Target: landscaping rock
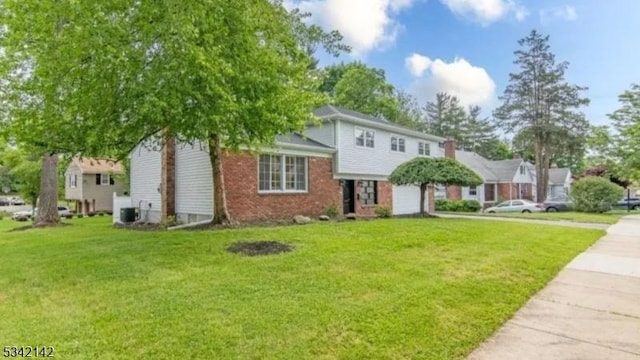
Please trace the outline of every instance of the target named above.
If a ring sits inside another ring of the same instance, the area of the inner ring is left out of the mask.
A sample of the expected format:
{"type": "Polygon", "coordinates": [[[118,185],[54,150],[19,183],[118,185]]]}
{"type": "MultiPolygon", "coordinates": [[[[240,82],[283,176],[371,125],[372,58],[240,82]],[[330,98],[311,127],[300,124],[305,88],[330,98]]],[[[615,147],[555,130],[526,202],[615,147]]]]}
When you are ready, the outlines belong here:
{"type": "Polygon", "coordinates": [[[311,222],[311,218],[304,216],[300,215],[296,215],[293,219],[294,223],[299,224],[307,224],[311,222]]]}
{"type": "Polygon", "coordinates": [[[348,214],[344,217],[348,220],[355,220],[357,219],[355,214],[353,213],[349,213],[351,214],[348,214]]]}
{"type": "Polygon", "coordinates": [[[321,215],[320,217],[319,215],[319,220],[322,221],[330,221],[330,217],[327,215],[321,215]]]}

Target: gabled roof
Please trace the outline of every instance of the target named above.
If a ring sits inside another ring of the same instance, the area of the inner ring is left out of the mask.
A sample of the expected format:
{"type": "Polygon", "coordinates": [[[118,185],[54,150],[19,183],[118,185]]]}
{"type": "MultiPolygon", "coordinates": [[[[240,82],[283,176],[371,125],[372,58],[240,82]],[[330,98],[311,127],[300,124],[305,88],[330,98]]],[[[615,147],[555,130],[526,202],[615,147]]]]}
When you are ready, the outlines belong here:
{"type": "Polygon", "coordinates": [[[511,182],[519,169],[519,165],[523,164],[523,160],[521,159],[500,160],[496,161],[489,160],[474,152],[462,151],[456,150],[456,159],[479,174],[486,182],[511,182]]]}
{"type": "Polygon", "coordinates": [[[489,160],[485,158],[474,152],[460,151],[455,152],[456,159],[477,173],[486,181],[496,182],[498,179],[497,175],[492,171],[489,160]]]}
{"type": "Polygon", "coordinates": [[[550,168],[549,171],[549,185],[564,185],[566,181],[570,174],[570,169],[568,168],[550,168]]]}
{"type": "Polygon", "coordinates": [[[327,105],[313,111],[314,115],[321,119],[339,118],[353,123],[384,129],[389,131],[412,136],[429,140],[441,142],[447,139],[433,135],[420,132],[389,121],[388,120],[376,117],[340,107],[332,105],[327,105]]]}
{"type": "Polygon", "coordinates": [[[80,158],[73,158],[71,164],[76,165],[80,169],[81,173],[86,174],[94,174],[105,173],[120,174],[124,173],[123,167],[121,163],[110,160],[94,158],[82,157],[80,158]]]}
{"type": "Polygon", "coordinates": [[[276,138],[276,142],[280,143],[284,145],[287,144],[307,146],[313,147],[328,148],[332,148],[321,143],[309,138],[304,137],[297,133],[291,133],[286,135],[278,135],[276,138]]]}
{"type": "Polygon", "coordinates": [[[513,180],[514,176],[519,169],[519,166],[523,163],[523,159],[509,159],[511,160],[490,161],[492,169],[498,178],[499,181],[509,181],[513,180]]]}

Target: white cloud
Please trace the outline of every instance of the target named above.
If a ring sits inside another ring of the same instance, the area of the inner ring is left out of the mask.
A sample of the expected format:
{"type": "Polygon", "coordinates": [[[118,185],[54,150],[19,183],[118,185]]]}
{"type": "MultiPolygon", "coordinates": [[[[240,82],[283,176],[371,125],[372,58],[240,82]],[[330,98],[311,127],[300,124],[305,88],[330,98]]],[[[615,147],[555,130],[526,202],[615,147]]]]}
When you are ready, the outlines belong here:
{"type": "Polygon", "coordinates": [[[438,92],[445,92],[457,96],[463,105],[490,105],[495,99],[495,93],[496,85],[484,68],[475,66],[471,64],[463,58],[455,58],[453,62],[448,63],[440,59],[431,61],[428,57],[415,53],[405,59],[405,63],[410,72],[415,76],[419,76],[423,75],[428,71],[428,75],[420,78],[413,84],[413,92],[421,102],[432,100],[438,92]],[[426,64],[428,65],[421,71],[414,71],[419,69],[426,64]],[[421,65],[414,68],[413,65],[421,65]]]}
{"type": "Polygon", "coordinates": [[[312,13],[311,21],[322,26],[326,31],[337,30],[344,36],[344,42],[352,47],[352,56],[359,57],[373,50],[383,49],[394,43],[398,35],[404,27],[397,20],[398,13],[411,7],[417,0],[288,0],[286,4],[289,8],[296,7],[312,13]]]}
{"type": "Polygon", "coordinates": [[[454,13],[480,23],[484,26],[512,15],[517,21],[522,21],[527,17],[529,13],[527,9],[515,0],[439,0],[445,5],[454,13]]]}
{"type": "Polygon", "coordinates": [[[540,22],[545,25],[555,19],[566,21],[574,21],[577,19],[578,15],[575,7],[568,5],[564,5],[564,6],[545,9],[540,10],[539,14],[540,16],[540,22]]]}
{"type": "Polygon", "coordinates": [[[405,65],[411,74],[416,77],[421,77],[427,69],[431,66],[432,62],[428,57],[415,53],[405,59],[405,65]]]}

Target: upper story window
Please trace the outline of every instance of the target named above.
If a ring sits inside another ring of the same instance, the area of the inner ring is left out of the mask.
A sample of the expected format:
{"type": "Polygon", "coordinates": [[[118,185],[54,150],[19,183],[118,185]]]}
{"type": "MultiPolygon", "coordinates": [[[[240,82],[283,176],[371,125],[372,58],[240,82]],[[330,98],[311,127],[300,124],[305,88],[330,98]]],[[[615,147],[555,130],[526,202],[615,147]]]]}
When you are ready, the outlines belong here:
{"type": "Polygon", "coordinates": [[[367,129],[355,128],[355,142],[356,146],[370,148],[375,148],[375,131],[367,129]]]}
{"type": "Polygon", "coordinates": [[[428,156],[430,155],[430,144],[425,142],[418,142],[418,153],[419,155],[428,156]]]}
{"type": "Polygon", "coordinates": [[[406,150],[406,140],[405,138],[394,135],[392,135],[391,138],[391,151],[398,152],[405,152],[406,150]]]}
{"type": "Polygon", "coordinates": [[[525,167],[524,165],[520,165],[519,168],[520,174],[523,175],[525,174],[525,167]]]}
{"type": "Polygon", "coordinates": [[[114,185],[115,182],[113,177],[112,177],[108,174],[96,174],[96,185],[114,185]]]}
{"type": "Polygon", "coordinates": [[[281,155],[274,155],[262,154],[259,160],[259,192],[302,192],[307,191],[307,184],[308,170],[306,157],[281,155]]]}
{"type": "Polygon", "coordinates": [[[77,186],[77,174],[71,174],[73,175],[69,175],[69,184],[70,188],[76,188],[77,186]]]}

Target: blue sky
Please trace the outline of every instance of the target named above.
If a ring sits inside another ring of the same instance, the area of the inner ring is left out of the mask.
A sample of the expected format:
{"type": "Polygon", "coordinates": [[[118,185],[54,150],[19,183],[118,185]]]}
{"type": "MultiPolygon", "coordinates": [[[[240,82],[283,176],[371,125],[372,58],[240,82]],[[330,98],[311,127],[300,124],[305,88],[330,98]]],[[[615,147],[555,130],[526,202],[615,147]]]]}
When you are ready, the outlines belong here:
{"type": "Polygon", "coordinates": [[[565,77],[572,83],[589,87],[586,94],[591,100],[591,106],[582,109],[593,124],[609,124],[606,114],[618,108],[617,96],[632,84],[640,82],[640,46],[637,38],[640,33],[640,1],[635,0],[422,0],[287,0],[288,5],[293,4],[313,13],[311,21],[327,29],[338,29],[345,37],[345,42],[353,47],[353,52],[338,59],[322,58],[324,66],[330,62],[361,60],[370,66],[384,69],[390,82],[398,88],[414,94],[422,103],[432,98],[437,91],[445,91],[456,94],[466,104],[482,105],[488,115],[499,102],[497,97],[501,95],[507,83],[509,73],[516,70],[512,63],[518,39],[523,38],[533,29],[550,36],[551,49],[557,60],[571,62],[565,77]]]}

